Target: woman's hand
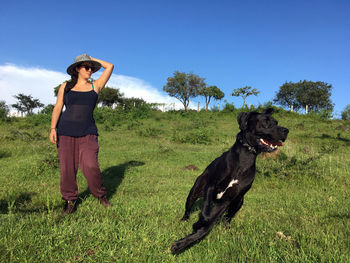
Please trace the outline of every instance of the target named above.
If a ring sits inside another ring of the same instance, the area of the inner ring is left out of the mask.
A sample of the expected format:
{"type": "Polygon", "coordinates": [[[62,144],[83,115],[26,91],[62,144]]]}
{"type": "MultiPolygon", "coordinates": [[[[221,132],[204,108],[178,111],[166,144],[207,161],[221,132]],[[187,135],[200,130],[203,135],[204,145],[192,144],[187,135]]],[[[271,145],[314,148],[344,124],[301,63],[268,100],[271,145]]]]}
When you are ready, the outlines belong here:
{"type": "Polygon", "coordinates": [[[51,129],[50,134],[50,141],[55,144],[57,143],[57,136],[56,129],[51,129]]]}

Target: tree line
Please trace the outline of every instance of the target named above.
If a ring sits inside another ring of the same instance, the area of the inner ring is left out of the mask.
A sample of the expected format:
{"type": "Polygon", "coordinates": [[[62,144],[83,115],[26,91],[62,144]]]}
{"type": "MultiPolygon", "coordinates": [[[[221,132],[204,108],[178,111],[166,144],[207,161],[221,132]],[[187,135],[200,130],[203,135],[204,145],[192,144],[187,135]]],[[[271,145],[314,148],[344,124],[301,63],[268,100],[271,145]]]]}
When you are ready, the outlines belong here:
{"type": "MultiPolygon", "coordinates": [[[[274,97],[273,102],[292,111],[298,111],[305,108],[305,114],[311,111],[315,112],[326,111],[332,113],[334,106],[330,98],[332,90],[332,85],[321,81],[316,82],[304,80],[295,83],[291,82],[287,82],[280,86],[274,97]]],[[[183,104],[185,111],[188,111],[190,99],[200,96],[204,97],[206,106],[205,107],[207,112],[210,102],[214,100],[221,100],[226,95],[216,85],[207,85],[204,79],[195,74],[175,71],[173,76],[167,78],[167,82],[162,88],[168,95],[177,99],[183,104]]],[[[111,108],[113,104],[121,104],[125,109],[147,103],[142,99],[136,98],[125,98],[118,88],[105,87],[99,94],[98,103],[111,108]]],[[[10,105],[21,113],[32,114],[35,108],[42,108],[44,105],[38,99],[34,99],[31,95],[20,94],[13,96],[17,99],[17,103],[10,105]]],[[[243,101],[242,108],[246,106],[246,98],[252,95],[256,96],[261,92],[254,88],[247,86],[234,89],[230,96],[241,97],[243,101]]],[[[4,102],[0,102],[0,113],[9,112],[8,106],[4,102]]],[[[57,96],[60,85],[54,87],[54,95],[57,96]]],[[[347,120],[347,115],[343,113],[342,118],[347,120]]],[[[349,104],[346,109],[349,109],[349,104]]]]}

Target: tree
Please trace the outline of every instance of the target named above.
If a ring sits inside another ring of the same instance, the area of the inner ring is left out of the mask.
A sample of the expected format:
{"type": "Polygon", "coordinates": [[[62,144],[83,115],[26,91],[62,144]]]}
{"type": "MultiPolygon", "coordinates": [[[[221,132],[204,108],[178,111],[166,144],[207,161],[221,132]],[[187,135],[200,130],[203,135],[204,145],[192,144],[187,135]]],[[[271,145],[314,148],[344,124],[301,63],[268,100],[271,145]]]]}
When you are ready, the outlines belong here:
{"type": "Polygon", "coordinates": [[[345,108],[341,115],[343,120],[350,120],[350,104],[348,104],[345,108]]]}
{"type": "Polygon", "coordinates": [[[44,114],[51,115],[53,111],[55,105],[51,104],[46,105],[43,109],[42,109],[40,113],[44,114]]]}
{"type": "Polygon", "coordinates": [[[243,101],[242,108],[244,108],[245,104],[245,99],[249,96],[253,95],[258,96],[256,95],[260,93],[261,92],[256,89],[252,89],[252,87],[248,86],[246,86],[241,88],[235,89],[234,88],[234,92],[231,95],[233,96],[242,97],[243,101]]]}
{"type": "Polygon", "coordinates": [[[62,84],[59,85],[55,87],[54,88],[54,96],[57,97],[58,92],[61,85],[62,84]]]}
{"type": "Polygon", "coordinates": [[[177,98],[180,102],[184,105],[185,111],[188,111],[188,107],[190,98],[197,96],[200,88],[205,86],[204,79],[199,77],[199,76],[192,73],[187,74],[183,72],[175,71],[173,77],[167,78],[167,84],[162,89],[169,94],[169,96],[177,98]]]}
{"type": "Polygon", "coordinates": [[[273,101],[278,104],[284,107],[288,107],[292,110],[290,111],[297,110],[301,107],[300,106],[296,98],[297,88],[296,84],[291,82],[286,82],[281,86],[279,91],[277,92],[275,97],[273,101]]]}
{"type": "Polygon", "coordinates": [[[129,111],[133,110],[134,108],[138,108],[142,106],[147,104],[147,102],[140,98],[136,98],[132,97],[133,98],[122,98],[121,103],[123,104],[124,108],[124,110],[129,111]]]}
{"type": "Polygon", "coordinates": [[[19,101],[15,104],[10,105],[14,108],[16,108],[19,112],[23,113],[27,113],[29,115],[33,114],[33,110],[36,108],[40,108],[44,106],[38,99],[34,99],[31,95],[28,95],[28,96],[21,93],[20,94],[13,96],[19,101]]]}
{"type": "Polygon", "coordinates": [[[332,112],[334,106],[330,99],[332,87],[332,85],[319,81],[316,82],[303,80],[296,83],[289,82],[282,85],[276,95],[274,101],[283,106],[293,108],[297,110],[304,108],[306,114],[309,111],[320,112],[321,110],[324,111],[332,112]]]}
{"type": "Polygon", "coordinates": [[[310,109],[310,111],[318,112],[322,109],[329,111],[333,111],[333,105],[330,99],[332,87],[332,85],[319,81],[315,82],[309,81],[303,80],[305,81],[300,81],[295,85],[297,86],[296,99],[301,107],[305,108],[306,115],[310,109]]]}
{"type": "Polygon", "coordinates": [[[7,118],[7,116],[9,112],[9,108],[5,101],[1,100],[0,103],[0,120],[5,121],[7,118]]]}
{"type": "Polygon", "coordinates": [[[221,100],[224,96],[224,94],[220,89],[215,86],[208,86],[210,87],[205,86],[198,91],[198,95],[204,96],[205,97],[206,107],[206,111],[208,111],[208,106],[210,102],[211,98],[213,98],[216,100],[221,100]]]}
{"type": "Polygon", "coordinates": [[[123,99],[123,95],[120,91],[119,89],[112,88],[108,87],[104,87],[99,94],[98,103],[101,102],[105,106],[111,107],[114,103],[118,102],[121,103],[123,99]]]}

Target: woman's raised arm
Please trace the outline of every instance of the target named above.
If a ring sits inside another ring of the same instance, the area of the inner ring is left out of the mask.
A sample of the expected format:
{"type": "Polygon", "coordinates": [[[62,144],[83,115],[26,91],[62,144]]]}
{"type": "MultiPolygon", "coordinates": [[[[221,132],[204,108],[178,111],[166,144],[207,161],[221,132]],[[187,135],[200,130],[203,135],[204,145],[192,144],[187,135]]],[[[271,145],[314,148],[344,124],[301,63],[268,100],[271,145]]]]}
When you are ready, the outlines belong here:
{"type": "Polygon", "coordinates": [[[113,71],[114,67],[114,65],[108,62],[98,59],[94,58],[90,56],[91,59],[100,63],[104,70],[100,77],[94,82],[95,86],[97,92],[100,92],[102,90],[109,79],[113,71]]]}

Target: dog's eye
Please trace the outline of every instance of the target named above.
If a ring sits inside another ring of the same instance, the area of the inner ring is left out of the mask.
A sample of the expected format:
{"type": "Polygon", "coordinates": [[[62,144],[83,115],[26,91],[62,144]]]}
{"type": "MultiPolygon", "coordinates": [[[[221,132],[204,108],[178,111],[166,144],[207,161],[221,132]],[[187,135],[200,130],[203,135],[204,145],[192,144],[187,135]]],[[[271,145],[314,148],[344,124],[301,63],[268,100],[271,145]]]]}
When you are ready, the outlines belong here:
{"type": "Polygon", "coordinates": [[[278,123],[276,120],[268,118],[266,118],[265,120],[264,118],[263,125],[265,128],[270,128],[276,126],[278,123]]]}

